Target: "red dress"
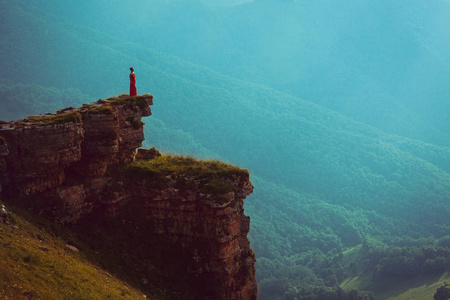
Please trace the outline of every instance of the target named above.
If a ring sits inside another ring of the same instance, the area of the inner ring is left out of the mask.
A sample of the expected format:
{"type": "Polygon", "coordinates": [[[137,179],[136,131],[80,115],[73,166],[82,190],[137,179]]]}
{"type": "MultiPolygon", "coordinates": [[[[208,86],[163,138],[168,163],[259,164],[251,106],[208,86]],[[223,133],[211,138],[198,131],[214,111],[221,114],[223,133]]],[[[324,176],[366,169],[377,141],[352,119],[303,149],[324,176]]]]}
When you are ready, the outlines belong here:
{"type": "Polygon", "coordinates": [[[130,97],[135,96],[137,95],[136,82],[135,73],[130,73],[130,97]]]}

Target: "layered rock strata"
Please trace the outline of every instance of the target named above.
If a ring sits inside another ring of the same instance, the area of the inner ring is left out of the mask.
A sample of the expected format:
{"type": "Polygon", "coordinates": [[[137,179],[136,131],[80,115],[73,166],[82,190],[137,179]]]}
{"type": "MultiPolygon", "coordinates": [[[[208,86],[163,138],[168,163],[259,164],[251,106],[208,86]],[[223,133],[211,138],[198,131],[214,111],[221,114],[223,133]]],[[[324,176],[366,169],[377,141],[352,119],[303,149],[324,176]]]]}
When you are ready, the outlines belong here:
{"type": "Polygon", "coordinates": [[[124,96],[103,100],[76,108],[68,108],[53,114],[34,116],[18,121],[0,123],[0,182],[5,200],[19,203],[47,216],[58,222],[85,229],[95,241],[116,248],[123,267],[158,286],[171,287],[173,298],[194,299],[256,299],[257,290],[254,265],[255,259],[247,238],[250,220],[243,213],[243,199],[253,191],[248,172],[219,162],[200,162],[190,159],[162,156],[155,150],[148,151],[140,150],[135,163],[136,150],[144,139],[142,117],[151,115],[149,106],[153,104],[153,98],[150,94],[131,98],[124,96]],[[95,226],[98,236],[90,232],[95,226]]]}
{"type": "Polygon", "coordinates": [[[32,201],[30,205],[61,222],[76,222],[81,215],[90,211],[95,204],[98,192],[104,188],[109,180],[105,174],[109,167],[132,160],[136,149],[144,139],[142,117],[149,116],[153,97],[149,95],[130,98],[122,97],[100,100],[77,109],[69,108],[61,110],[56,113],[29,117],[23,120],[0,123],[0,135],[5,139],[9,149],[9,155],[5,157],[6,175],[4,181],[8,180],[8,186],[3,191],[11,198],[19,198],[32,201]]]}
{"type": "Polygon", "coordinates": [[[168,157],[162,156],[125,165],[119,173],[123,174],[113,183],[117,187],[122,186],[129,191],[124,193],[130,198],[124,207],[134,218],[121,219],[132,227],[145,228],[146,235],[142,235],[138,243],[144,252],[141,257],[146,253],[152,253],[145,265],[141,262],[145,268],[158,270],[160,276],[169,280],[174,275],[167,266],[167,260],[161,258],[165,256],[171,258],[172,266],[176,265],[178,270],[185,270],[177,274],[178,282],[185,282],[185,290],[190,290],[189,294],[196,294],[195,299],[256,299],[255,258],[247,237],[251,219],[243,214],[243,199],[253,191],[248,172],[219,162],[200,162],[187,158],[168,157]]]}

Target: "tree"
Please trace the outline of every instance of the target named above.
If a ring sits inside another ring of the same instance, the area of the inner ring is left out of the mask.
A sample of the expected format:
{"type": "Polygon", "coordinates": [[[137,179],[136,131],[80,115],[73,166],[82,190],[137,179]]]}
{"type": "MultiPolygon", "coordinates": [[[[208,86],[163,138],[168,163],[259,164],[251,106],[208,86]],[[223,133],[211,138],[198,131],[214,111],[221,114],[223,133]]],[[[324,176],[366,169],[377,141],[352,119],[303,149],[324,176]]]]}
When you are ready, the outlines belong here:
{"type": "Polygon", "coordinates": [[[450,289],[448,288],[446,283],[445,285],[438,288],[434,296],[434,300],[446,300],[450,299],[450,289]]]}

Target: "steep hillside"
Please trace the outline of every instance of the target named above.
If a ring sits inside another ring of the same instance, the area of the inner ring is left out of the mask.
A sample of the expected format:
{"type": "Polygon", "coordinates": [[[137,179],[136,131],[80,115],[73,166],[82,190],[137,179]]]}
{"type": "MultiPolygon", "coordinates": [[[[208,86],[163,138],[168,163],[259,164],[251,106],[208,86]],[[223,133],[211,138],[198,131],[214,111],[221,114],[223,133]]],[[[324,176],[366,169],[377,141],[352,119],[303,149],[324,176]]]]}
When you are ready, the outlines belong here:
{"type": "MultiPolygon", "coordinates": [[[[437,245],[424,247],[420,247],[410,246],[406,248],[387,247],[386,245],[374,243],[375,241],[365,240],[364,243],[346,251],[340,257],[347,277],[340,285],[345,289],[372,290],[376,296],[376,299],[386,299],[391,300],[398,299],[402,300],[413,299],[432,299],[439,287],[446,285],[450,277],[447,266],[450,252],[437,245]],[[419,269],[411,273],[411,267],[419,269]],[[399,275],[402,273],[410,273],[405,276],[399,275]]],[[[441,240],[441,246],[445,241],[441,240]]]]}
{"type": "Polygon", "coordinates": [[[164,299],[162,293],[156,289],[145,297],[139,289],[107,271],[102,267],[98,259],[93,259],[97,254],[85,244],[81,242],[68,230],[46,220],[32,215],[23,211],[11,211],[11,207],[7,206],[8,215],[7,219],[8,225],[0,221],[0,298],[5,299],[67,299],[71,298],[82,299],[164,299]]]}

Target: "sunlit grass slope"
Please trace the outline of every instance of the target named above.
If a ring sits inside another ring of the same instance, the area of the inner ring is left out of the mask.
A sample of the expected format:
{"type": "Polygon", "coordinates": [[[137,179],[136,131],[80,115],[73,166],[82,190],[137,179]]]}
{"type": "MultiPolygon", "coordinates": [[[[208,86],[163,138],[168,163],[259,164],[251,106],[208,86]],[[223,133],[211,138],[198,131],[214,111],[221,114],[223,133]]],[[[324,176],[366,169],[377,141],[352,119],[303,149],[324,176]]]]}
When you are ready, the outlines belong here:
{"type": "MultiPolygon", "coordinates": [[[[4,224],[0,220],[0,299],[22,299],[26,295],[33,295],[32,299],[145,299],[144,294],[138,290],[118,279],[88,259],[84,250],[79,250],[70,245],[76,238],[67,239],[70,234],[66,233],[60,234],[63,230],[56,225],[33,217],[33,222],[27,221],[31,217],[23,218],[18,214],[10,214],[10,225],[4,224]],[[61,234],[66,236],[66,238],[57,237],[61,234]]],[[[77,242],[74,243],[82,249],[77,242]]]]}
{"type": "Polygon", "coordinates": [[[358,274],[356,275],[351,275],[341,283],[341,287],[347,290],[355,289],[360,290],[372,290],[377,300],[417,300],[432,299],[437,289],[450,281],[450,276],[449,272],[444,272],[437,274],[418,276],[411,278],[402,278],[393,280],[392,278],[384,278],[380,280],[375,280],[373,274],[372,270],[364,270],[364,261],[365,257],[362,252],[362,244],[343,252],[342,262],[345,269],[348,274],[358,274]]]}
{"type": "Polygon", "coordinates": [[[415,300],[432,299],[437,289],[445,284],[445,282],[450,282],[450,276],[447,272],[440,275],[432,275],[416,278],[412,280],[410,279],[404,279],[396,282],[388,281],[380,283],[374,283],[373,281],[372,275],[368,273],[348,279],[340,285],[346,290],[356,289],[373,291],[377,300],[415,300]]]}

